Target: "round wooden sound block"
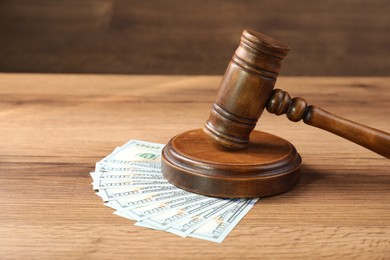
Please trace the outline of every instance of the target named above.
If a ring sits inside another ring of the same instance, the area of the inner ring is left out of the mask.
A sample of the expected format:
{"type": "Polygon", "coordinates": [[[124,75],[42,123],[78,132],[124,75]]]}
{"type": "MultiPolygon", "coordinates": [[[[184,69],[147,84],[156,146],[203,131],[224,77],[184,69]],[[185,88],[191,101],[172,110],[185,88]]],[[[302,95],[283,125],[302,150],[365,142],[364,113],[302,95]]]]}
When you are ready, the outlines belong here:
{"type": "Polygon", "coordinates": [[[234,198],[260,197],[274,195],[288,191],[298,183],[300,175],[301,158],[292,144],[277,136],[254,130],[251,135],[248,147],[242,150],[231,150],[221,146],[205,134],[202,129],[195,129],[180,134],[172,138],[163,150],[162,155],[162,173],[168,181],[178,187],[192,192],[210,196],[234,198]]]}

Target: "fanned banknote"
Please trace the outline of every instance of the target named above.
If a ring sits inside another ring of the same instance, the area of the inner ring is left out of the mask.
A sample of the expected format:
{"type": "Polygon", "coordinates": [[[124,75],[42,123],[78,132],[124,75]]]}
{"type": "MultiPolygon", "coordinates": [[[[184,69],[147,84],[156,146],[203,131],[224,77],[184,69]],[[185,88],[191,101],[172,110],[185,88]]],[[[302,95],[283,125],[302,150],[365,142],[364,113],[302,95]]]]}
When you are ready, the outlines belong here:
{"type": "Polygon", "coordinates": [[[210,197],[196,194],[179,189],[165,180],[161,172],[161,151],[165,145],[136,140],[131,140],[121,147],[118,147],[103,159],[96,163],[95,171],[90,173],[93,180],[92,185],[97,195],[101,197],[107,206],[116,210],[113,214],[137,221],[135,225],[152,229],[164,231],[184,237],[191,237],[221,243],[259,199],[226,199],[210,197]]]}

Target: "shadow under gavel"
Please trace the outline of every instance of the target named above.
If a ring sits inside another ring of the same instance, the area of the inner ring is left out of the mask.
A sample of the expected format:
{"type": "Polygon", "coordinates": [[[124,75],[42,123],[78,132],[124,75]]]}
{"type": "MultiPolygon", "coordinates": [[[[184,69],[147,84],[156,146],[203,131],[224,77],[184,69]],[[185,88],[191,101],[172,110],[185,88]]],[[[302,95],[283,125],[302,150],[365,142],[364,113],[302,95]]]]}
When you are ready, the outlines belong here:
{"type": "Polygon", "coordinates": [[[292,144],[279,137],[259,131],[253,131],[264,109],[277,115],[286,114],[289,120],[296,122],[302,120],[307,124],[326,130],[367,148],[385,157],[390,158],[390,134],[337,116],[315,106],[308,106],[305,100],[299,97],[291,99],[288,93],[278,89],[274,90],[274,86],[281,67],[281,62],[288,52],[289,47],[266,35],[250,30],[244,30],[242,35],[240,44],[227,68],[208,119],[203,129],[192,130],[174,137],[163,150],[162,165],[163,174],[170,182],[179,187],[190,191],[202,194],[221,197],[253,197],[274,195],[289,190],[299,181],[300,173],[301,158],[292,144]]]}

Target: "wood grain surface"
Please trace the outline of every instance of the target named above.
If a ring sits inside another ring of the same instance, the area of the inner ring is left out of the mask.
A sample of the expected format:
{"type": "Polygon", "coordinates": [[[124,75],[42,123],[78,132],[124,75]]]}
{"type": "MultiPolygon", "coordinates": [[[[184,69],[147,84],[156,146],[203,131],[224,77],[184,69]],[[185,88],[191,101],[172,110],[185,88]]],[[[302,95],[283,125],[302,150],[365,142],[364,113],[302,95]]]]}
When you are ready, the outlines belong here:
{"type": "Polygon", "coordinates": [[[87,73],[178,74],[222,74],[238,43],[243,29],[250,28],[268,34],[290,46],[291,51],[282,69],[284,75],[380,75],[390,76],[390,14],[390,5],[388,0],[328,0],[320,3],[308,0],[281,0],[265,1],[257,0],[237,1],[215,0],[211,1],[171,0],[150,0],[146,1],[130,0],[34,0],[0,0],[0,72],[62,72],[87,73]]]}
{"type": "MultiPolygon", "coordinates": [[[[295,189],[279,196],[261,199],[221,245],[191,238],[181,238],[171,234],[133,226],[134,222],[114,215],[93,192],[89,172],[94,169],[94,163],[130,139],[137,139],[165,143],[175,134],[202,126],[207,118],[221,78],[214,76],[125,76],[18,74],[0,74],[0,259],[236,259],[241,258],[294,259],[385,259],[390,257],[390,161],[339,137],[301,123],[291,123],[286,118],[264,113],[256,129],[280,136],[293,143],[303,158],[302,180],[295,189]]],[[[390,96],[390,78],[335,78],[281,77],[275,85],[295,96],[301,96],[325,109],[351,119],[389,132],[390,96]]]]}

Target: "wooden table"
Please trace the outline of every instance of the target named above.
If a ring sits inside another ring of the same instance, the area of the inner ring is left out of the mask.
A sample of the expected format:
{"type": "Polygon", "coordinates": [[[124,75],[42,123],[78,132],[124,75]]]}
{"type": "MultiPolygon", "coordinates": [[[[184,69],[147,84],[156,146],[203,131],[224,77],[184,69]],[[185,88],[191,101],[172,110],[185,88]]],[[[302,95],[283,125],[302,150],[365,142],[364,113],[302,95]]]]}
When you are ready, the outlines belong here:
{"type": "MultiPolygon", "coordinates": [[[[279,196],[262,199],[237,226],[222,244],[189,238],[181,238],[171,234],[133,226],[134,222],[114,215],[93,192],[89,172],[94,169],[94,163],[130,139],[137,139],[165,143],[178,132],[201,127],[206,120],[221,77],[216,76],[119,76],[20,74],[0,74],[0,198],[1,202],[0,227],[0,259],[42,258],[151,259],[169,258],[174,259],[198,258],[203,259],[272,258],[276,259],[293,258],[371,259],[390,258],[390,161],[336,136],[301,123],[292,123],[285,118],[264,113],[257,128],[280,136],[292,142],[303,157],[302,180],[294,190],[279,196]]],[[[281,77],[277,84],[292,95],[305,97],[309,103],[318,105],[339,115],[390,132],[390,78],[329,78],[281,77]]]]}

